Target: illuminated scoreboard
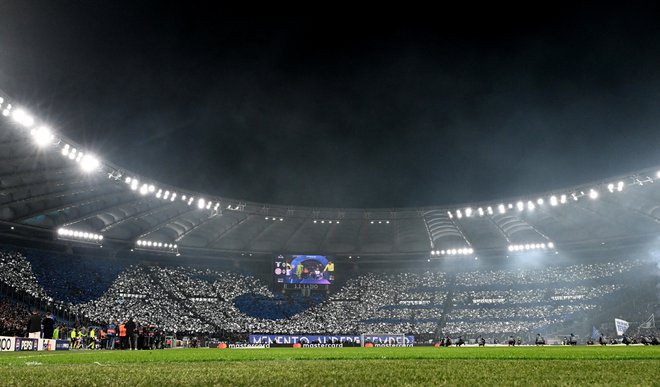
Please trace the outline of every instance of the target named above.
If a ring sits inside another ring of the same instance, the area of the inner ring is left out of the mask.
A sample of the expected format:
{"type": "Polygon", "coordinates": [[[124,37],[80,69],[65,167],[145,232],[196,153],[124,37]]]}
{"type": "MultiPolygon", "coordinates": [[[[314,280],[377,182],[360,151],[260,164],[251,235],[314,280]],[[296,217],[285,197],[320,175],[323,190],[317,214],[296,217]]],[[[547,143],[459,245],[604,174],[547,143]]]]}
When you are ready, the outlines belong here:
{"type": "Polygon", "coordinates": [[[281,255],[274,259],[273,269],[275,278],[277,283],[288,284],[305,284],[328,285],[334,283],[335,277],[334,259],[330,257],[317,255],[295,255],[285,256],[281,255]]]}

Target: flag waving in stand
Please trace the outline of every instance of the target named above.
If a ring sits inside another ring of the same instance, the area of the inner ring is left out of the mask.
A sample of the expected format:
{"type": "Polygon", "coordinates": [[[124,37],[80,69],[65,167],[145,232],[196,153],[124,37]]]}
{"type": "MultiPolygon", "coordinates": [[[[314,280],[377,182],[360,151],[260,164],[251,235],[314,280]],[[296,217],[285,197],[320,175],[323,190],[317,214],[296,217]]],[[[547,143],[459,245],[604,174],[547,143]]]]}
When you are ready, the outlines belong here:
{"type": "Polygon", "coordinates": [[[654,314],[651,314],[648,320],[639,326],[639,328],[646,329],[651,329],[655,328],[655,321],[654,314]]]}
{"type": "Polygon", "coordinates": [[[617,335],[622,336],[620,335],[626,334],[625,333],[629,326],[629,324],[627,321],[620,319],[615,319],[615,323],[617,334],[617,335]]]}

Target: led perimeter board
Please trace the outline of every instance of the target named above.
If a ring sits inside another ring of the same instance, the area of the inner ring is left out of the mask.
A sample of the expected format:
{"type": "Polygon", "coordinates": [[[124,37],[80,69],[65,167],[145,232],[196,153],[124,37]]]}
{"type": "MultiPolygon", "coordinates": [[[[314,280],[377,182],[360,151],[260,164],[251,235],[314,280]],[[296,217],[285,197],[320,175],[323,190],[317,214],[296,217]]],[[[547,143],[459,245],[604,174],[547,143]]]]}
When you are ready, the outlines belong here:
{"type": "Polygon", "coordinates": [[[332,257],[313,255],[296,255],[284,256],[280,255],[274,261],[274,273],[277,283],[288,284],[321,284],[326,285],[333,284],[335,280],[334,269],[334,261],[332,257]]]}

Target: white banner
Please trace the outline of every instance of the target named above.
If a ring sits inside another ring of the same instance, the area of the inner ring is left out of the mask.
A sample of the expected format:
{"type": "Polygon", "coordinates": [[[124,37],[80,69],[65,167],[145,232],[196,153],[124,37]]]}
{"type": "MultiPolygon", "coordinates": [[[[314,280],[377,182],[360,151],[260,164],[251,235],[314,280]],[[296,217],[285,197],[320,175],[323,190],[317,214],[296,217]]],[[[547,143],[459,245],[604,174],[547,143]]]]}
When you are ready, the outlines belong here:
{"type": "Polygon", "coordinates": [[[15,339],[14,337],[10,337],[0,336],[0,351],[14,351],[15,349],[15,339]]]}
{"type": "Polygon", "coordinates": [[[624,334],[628,328],[629,327],[629,323],[627,321],[620,319],[615,319],[615,323],[617,334],[618,335],[620,336],[624,334]]]}

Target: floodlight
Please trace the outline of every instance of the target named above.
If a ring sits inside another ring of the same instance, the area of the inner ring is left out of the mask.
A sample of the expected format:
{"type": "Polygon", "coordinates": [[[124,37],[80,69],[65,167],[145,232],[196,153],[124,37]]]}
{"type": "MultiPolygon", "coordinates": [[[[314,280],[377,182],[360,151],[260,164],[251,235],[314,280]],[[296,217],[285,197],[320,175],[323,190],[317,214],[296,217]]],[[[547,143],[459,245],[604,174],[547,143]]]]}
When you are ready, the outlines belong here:
{"type": "Polygon", "coordinates": [[[32,129],[31,133],[34,138],[34,140],[39,147],[43,147],[52,143],[54,136],[50,129],[46,126],[42,126],[37,129],[32,129]]]}
{"type": "Polygon", "coordinates": [[[554,247],[555,247],[553,242],[550,242],[546,245],[549,247],[547,248],[554,249],[554,247]]]}
{"type": "Polygon", "coordinates": [[[171,197],[171,201],[174,201],[177,196],[176,192],[173,192],[171,197]]]}
{"type": "MultiPolygon", "coordinates": [[[[204,199],[202,198],[201,197],[198,201],[198,207],[199,209],[203,209],[204,208],[206,204],[204,199]]],[[[267,217],[266,219],[268,219],[267,217]]]]}
{"type": "Polygon", "coordinates": [[[589,197],[592,199],[597,199],[599,195],[598,191],[591,189],[589,193],[589,197]]]}
{"type": "Polygon", "coordinates": [[[607,186],[608,191],[610,192],[614,192],[614,185],[613,183],[609,183],[607,186]]]}
{"type": "Polygon", "coordinates": [[[156,194],[156,198],[161,198],[161,191],[159,190],[156,194]]]}
{"type": "Polygon", "coordinates": [[[152,245],[152,241],[148,241],[147,244],[150,248],[152,245]]]}
{"type": "Polygon", "coordinates": [[[389,219],[387,222],[386,220],[386,224],[389,224],[390,223],[389,219]]]}
{"type": "Polygon", "coordinates": [[[9,109],[4,109],[2,113],[5,117],[9,116],[10,112],[9,109]]]}
{"type": "Polygon", "coordinates": [[[148,192],[148,188],[147,184],[143,184],[140,188],[141,189],[139,191],[141,195],[146,195],[148,192]]]}
{"type": "Polygon", "coordinates": [[[479,216],[483,216],[484,215],[484,211],[483,208],[479,207],[478,210],[478,212],[479,216]]]}
{"type": "Polygon", "coordinates": [[[150,193],[153,193],[155,190],[155,186],[153,185],[149,185],[148,189],[150,193]]]}
{"type": "Polygon", "coordinates": [[[98,160],[93,156],[92,156],[88,154],[83,157],[80,165],[82,170],[85,172],[90,172],[94,171],[98,168],[100,164],[98,160]]]}
{"type": "Polygon", "coordinates": [[[558,201],[556,196],[554,195],[553,194],[550,198],[550,202],[551,206],[556,206],[558,205],[558,201]]]}
{"type": "Polygon", "coordinates": [[[528,210],[532,211],[536,208],[535,207],[534,203],[530,200],[527,204],[528,210]]]}
{"type": "Polygon", "coordinates": [[[660,178],[660,172],[659,170],[656,174],[657,177],[660,178]]]}
{"type": "Polygon", "coordinates": [[[469,207],[465,209],[465,213],[466,217],[470,217],[472,214],[472,210],[473,212],[472,208],[469,207]]]}
{"type": "Polygon", "coordinates": [[[491,206],[490,206],[488,207],[487,208],[487,212],[489,215],[493,215],[493,210],[491,206]]]}
{"type": "Polygon", "coordinates": [[[498,210],[500,214],[504,214],[506,211],[504,204],[501,204],[498,206],[498,210]]]}
{"type": "Polygon", "coordinates": [[[512,252],[514,250],[514,246],[510,245],[508,247],[508,251],[512,252]]]}
{"type": "Polygon", "coordinates": [[[68,156],[70,160],[74,160],[76,157],[76,152],[77,152],[76,148],[72,148],[71,151],[70,151],[68,156]]]}
{"type": "Polygon", "coordinates": [[[130,178],[132,177],[126,177],[125,182],[126,184],[130,184],[132,179],[130,178]]]}
{"type": "Polygon", "coordinates": [[[544,200],[543,198],[539,198],[537,201],[538,206],[539,205],[543,205],[544,204],[544,200]]]}
{"type": "MultiPolygon", "coordinates": [[[[445,256],[446,252],[445,250],[441,250],[440,252],[443,256],[444,254],[445,256]]],[[[436,252],[437,254],[437,251],[436,252]]]]}
{"type": "Polygon", "coordinates": [[[209,201],[206,206],[206,209],[210,209],[211,205],[212,207],[212,203],[213,202],[209,201]]]}
{"type": "Polygon", "coordinates": [[[462,218],[462,212],[459,210],[457,210],[456,213],[457,218],[460,219],[462,218]]]}
{"type": "Polygon", "coordinates": [[[519,211],[523,211],[524,209],[524,203],[522,201],[518,201],[516,205],[516,206],[518,210],[519,211]]]}
{"type": "Polygon", "coordinates": [[[431,251],[431,255],[435,255],[437,253],[435,251],[431,251]]]}
{"type": "Polygon", "coordinates": [[[567,202],[567,198],[565,194],[562,194],[560,197],[560,202],[561,204],[565,204],[567,202]]]}
{"type": "Polygon", "coordinates": [[[313,220],[313,223],[317,223],[317,220],[313,220]]]}
{"type": "Polygon", "coordinates": [[[453,215],[451,211],[447,211],[448,217],[451,219],[453,219],[453,215]]]}
{"type": "Polygon", "coordinates": [[[474,252],[475,251],[471,248],[468,249],[468,254],[473,254],[474,252]]]}
{"type": "Polygon", "coordinates": [[[622,191],[624,187],[624,183],[621,181],[620,180],[617,184],[617,191],[621,192],[622,191]]]}
{"type": "Polygon", "coordinates": [[[30,127],[34,124],[34,120],[32,116],[31,116],[26,112],[22,109],[18,109],[14,110],[12,114],[12,118],[18,123],[24,126],[29,128],[30,127]]]}

